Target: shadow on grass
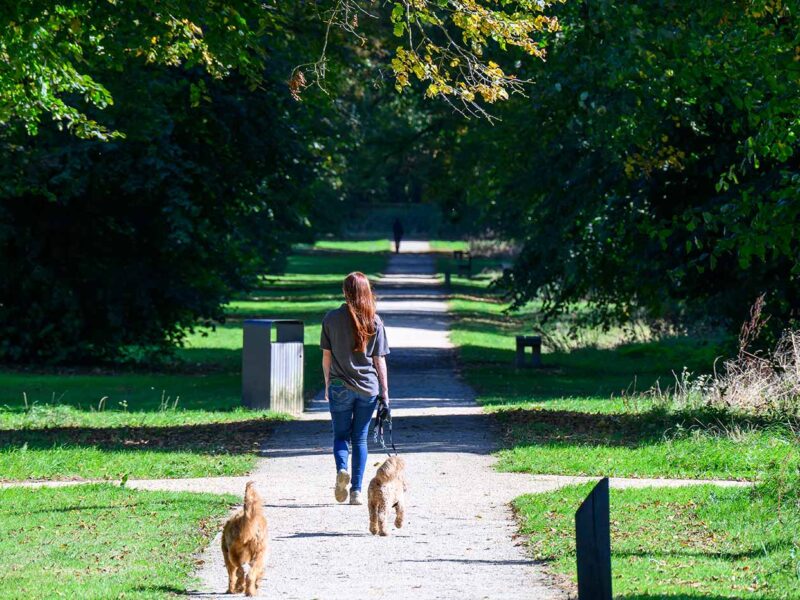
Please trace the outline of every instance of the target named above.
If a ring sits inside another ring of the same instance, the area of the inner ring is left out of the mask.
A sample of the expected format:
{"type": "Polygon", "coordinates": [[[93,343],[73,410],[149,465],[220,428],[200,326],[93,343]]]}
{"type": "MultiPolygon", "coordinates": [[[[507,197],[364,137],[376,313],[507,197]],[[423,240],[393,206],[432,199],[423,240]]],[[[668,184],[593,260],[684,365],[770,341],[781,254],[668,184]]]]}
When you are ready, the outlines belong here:
{"type": "Polygon", "coordinates": [[[172,426],[100,427],[56,427],[41,429],[0,430],[0,452],[24,448],[31,449],[51,449],[55,447],[90,447],[106,450],[121,450],[134,452],[139,450],[169,452],[186,451],[207,454],[248,454],[257,453],[261,443],[272,430],[274,424],[265,418],[244,421],[172,426]]]}
{"type": "Polygon", "coordinates": [[[294,276],[311,275],[341,275],[342,278],[352,271],[358,270],[368,274],[376,273],[385,268],[388,252],[353,252],[347,251],[314,249],[298,252],[290,256],[286,271],[294,276]]]}
{"type": "Polygon", "coordinates": [[[146,586],[137,586],[131,589],[136,592],[166,594],[183,596],[187,594],[186,588],[184,588],[172,585],[150,585],[146,586]]]}
{"type": "Polygon", "coordinates": [[[638,551],[634,552],[614,550],[613,557],[638,557],[652,559],[672,557],[689,558],[705,558],[726,561],[735,561],[762,557],[769,552],[778,552],[794,548],[793,539],[788,538],[781,541],[771,541],[763,542],[747,551],[731,552],[696,551],[689,549],[677,551],[638,551]]]}
{"type": "Polygon", "coordinates": [[[526,443],[546,444],[552,446],[602,445],[606,446],[639,447],[690,434],[694,429],[709,434],[724,435],[732,429],[761,430],[773,428],[776,434],[785,433],[781,421],[729,415],[718,411],[706,410],[671,412],[656,409],[639,413],[598,414],[564,410],[512,409],[496,413],[498,421],[506,427],[506,437],[513,437],[515,444],[526,443]]]}
{"type": "Polygon", "coordinates": [[[228,373],[241,371],[241,349],[209,348],[198,348],[183,348],[176,351],[181,360],[177,362],[166,372],[177,374],[210,373],[221,372],[228,373]]]}

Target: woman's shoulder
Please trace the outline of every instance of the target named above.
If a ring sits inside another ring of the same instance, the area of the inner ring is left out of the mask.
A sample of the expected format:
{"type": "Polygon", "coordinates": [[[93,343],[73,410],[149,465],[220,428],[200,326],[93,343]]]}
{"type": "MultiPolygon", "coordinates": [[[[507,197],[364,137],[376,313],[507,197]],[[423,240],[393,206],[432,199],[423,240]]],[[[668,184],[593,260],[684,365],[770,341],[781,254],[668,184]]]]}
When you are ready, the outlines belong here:
{"type": "Polygon", "coordinates": [[[379,314],[375,312],[374,318],[374,322],[376,327],[383,327],[384,325],[383,321],[379,314]]]}
{"type": "Polygon", "coordinates": [[[347,310],[347,304],[342,304],[342,305],[332,309],[325,313],[325,318],[334,317],[348,311],[347,310]]]}
{"type": "Polygon", "coordinates": [[[339,308],[332,309],[327,312],[323,318],[323,321],[327,321],[329,320],[338,318],[342,313],[346,311],[346,307],[343,303],[339,308]]]}

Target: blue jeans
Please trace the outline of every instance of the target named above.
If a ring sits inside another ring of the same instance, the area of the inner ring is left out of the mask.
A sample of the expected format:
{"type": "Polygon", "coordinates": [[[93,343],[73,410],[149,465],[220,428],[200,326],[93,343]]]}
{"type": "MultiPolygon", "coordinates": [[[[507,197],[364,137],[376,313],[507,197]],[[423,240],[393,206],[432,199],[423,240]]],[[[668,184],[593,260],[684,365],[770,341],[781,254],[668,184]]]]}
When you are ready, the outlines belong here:
{"type": "Polygon", "coordinates": [[[377,396],[365,396],[352,391],[335,381],[328,388],[329,407],[332,419],[333,439],[333,451],[337,472],[342,469],[347,470],[348,458],[352,447],[351,491],[360,491],[367,460],[368,452],[367,444],[369,425],[376,406],[377,396]]]}

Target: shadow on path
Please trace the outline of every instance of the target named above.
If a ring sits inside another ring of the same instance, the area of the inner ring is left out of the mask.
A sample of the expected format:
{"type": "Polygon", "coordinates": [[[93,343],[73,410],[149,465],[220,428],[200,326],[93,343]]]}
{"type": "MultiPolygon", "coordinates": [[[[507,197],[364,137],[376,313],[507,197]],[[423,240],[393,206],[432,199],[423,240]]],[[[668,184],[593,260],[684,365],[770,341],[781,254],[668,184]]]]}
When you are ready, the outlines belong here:
{"type": "MultiPolygon", "coordinates": [[[[394,418],[394,438],[398,451],[402,454],[431,453],[462,453],[487,455],[497,449],[493,416],[486,414],[445,414],[447,415],[399,416],[394,418]]],[[[331,452],[330,445],[330,423],[326,420],[299,420],[278,424],[275,437],[279,438],[279,445],[268,442],[262,450],[263,455],[272,458],[284,458],[317,455],[329,456],[331,452]]],[[[419,401],[422,407],[437,406],[436,398],[419,401]]],[[[381,454],[381,449],[375,447],[370,436],[370,452],[381,454]]]]}

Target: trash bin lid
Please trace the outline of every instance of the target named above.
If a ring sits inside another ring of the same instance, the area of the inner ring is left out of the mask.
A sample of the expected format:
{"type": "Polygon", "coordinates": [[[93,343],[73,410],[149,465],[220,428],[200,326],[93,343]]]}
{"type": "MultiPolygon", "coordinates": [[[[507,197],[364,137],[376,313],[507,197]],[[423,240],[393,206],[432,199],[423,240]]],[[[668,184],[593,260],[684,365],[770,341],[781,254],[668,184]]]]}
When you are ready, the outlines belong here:
{"type": "Polygon", "coordinates": [[[303,324],[303,320],[291,319],[247,319],[243,321],[246,324],[250,324],[268,326],[274,323],[277,324],[303,324]]]}

